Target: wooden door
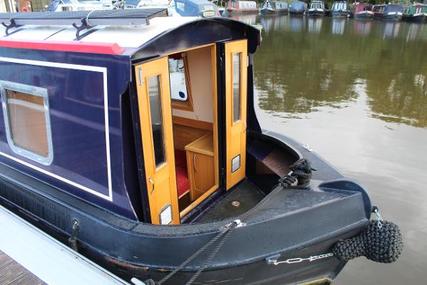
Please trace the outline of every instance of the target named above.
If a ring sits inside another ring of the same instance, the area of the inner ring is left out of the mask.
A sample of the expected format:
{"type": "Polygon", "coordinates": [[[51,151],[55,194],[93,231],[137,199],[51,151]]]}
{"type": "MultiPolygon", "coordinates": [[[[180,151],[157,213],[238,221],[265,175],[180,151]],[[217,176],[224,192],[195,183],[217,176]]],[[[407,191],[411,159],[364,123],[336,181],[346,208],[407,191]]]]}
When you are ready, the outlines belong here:
{"type": "Polygon", "coordinates": [[[142,143],[143,150],[146,180],[151,219],[152,224],[179,224],[180,220],[179,215],[177,191],[176,184],[173,140],[171,106],[168,66],[168,60],[166,56],[149,62],[140,64],[135,66],[135,70],[137,79],[137,91],[142,143]]]}
{"type": "Polygon", "coordinates": [[[231,42],[225,44],[225,67],[226,111],[226,182],[227,190],[235,185],[245,177],[246,157],[246,120],[247,114],[246,110],[247,102],[247,68],[248,64],[247,51],[247,40],[240,40],[231,42]]]}

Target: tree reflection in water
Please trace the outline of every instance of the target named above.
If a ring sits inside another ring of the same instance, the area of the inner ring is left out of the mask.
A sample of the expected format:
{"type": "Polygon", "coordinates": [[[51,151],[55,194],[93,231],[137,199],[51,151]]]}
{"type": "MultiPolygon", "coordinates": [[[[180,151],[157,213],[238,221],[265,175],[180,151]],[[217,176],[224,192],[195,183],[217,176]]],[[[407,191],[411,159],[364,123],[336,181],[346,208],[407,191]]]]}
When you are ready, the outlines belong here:
{"type": "Polygon", "coordinates": [[[303,17],[276,16],[257,19],[264,28],[262,44],[255,57],[255,84],[259,94],[259,105],[261,109],[283,116],[294,117],[302,114],[316,111],[320,106],[329,106],[344,108],[358,97],[354,91],[358,82],[363,81],[367,84],[366,90],[371,116],[390,122],[398,122],[420,127],[427,126],[427,62],[427,55],[425,48],[427,41],[427,25],[400,23],[367,22],[350,20],[336,22],[329,18],[321,18],[312,23],[303,17]]]}

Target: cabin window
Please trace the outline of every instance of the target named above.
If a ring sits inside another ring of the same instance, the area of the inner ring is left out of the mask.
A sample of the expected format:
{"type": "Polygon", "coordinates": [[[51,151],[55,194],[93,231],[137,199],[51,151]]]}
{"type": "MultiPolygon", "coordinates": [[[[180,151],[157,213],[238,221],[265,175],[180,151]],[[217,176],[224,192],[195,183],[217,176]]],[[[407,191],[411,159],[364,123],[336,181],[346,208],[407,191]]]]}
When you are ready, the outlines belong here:
{"type": "Polygon", "coordinates": [[[165,161],[165,154],[164,135],[162,115],[161,89],[160,84],[161,80],[160,75],[156,75],[158,76],[153,76],[148,79],[148,92],[150,100],[150,112],[152,128],[152,133],[154,149],[154,155],[156,167],[161,166],[165,161]]]}
{"type": "Polygon", "coordinates": [[[186,56],[183,52],[179,54],[171,55],[169,58],[169,67],[170,87],[170,91],[172,102],[173,108],[181,109],[189,111],[193,111],[193,107],[191,95],[189,85],[190,87],[189,79],[188,66],[186,56]]]}
{"type": "Polygon", "coordinates": [[[241,118],[241,98],[240,100],[241,92],[241,53],[235,53],[232,57],[232,72],[233,76],[232,77],[233,99],[233,122],[238,122],[241,118]]]}
{"type": "Polygon", "coordinates": [[[33,86],[10,82],[0,81],[0,85],[5,126],[8,143],[13,151],[18,154],[43,164],[47,165],[51,164],[53,157],[52,143],[47,89],[33,86]]]}

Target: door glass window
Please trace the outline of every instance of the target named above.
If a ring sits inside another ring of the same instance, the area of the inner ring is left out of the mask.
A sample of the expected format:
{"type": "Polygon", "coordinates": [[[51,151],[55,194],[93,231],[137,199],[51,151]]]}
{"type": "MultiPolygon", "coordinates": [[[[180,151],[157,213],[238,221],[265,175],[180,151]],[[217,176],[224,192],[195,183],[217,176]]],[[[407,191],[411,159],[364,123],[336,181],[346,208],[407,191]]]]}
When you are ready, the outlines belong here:
{"type": "Polygon", "coordinates": [[[241,98],[240,100],[241,92],[241,53],[234,53],[232,57],[232,67],[233,73],[232,77],[233,99],[233,122],[239,121],[241,117],[241,98]]]}
{"type": "Polygon", "coordinates": [[[158,167],[165,162],[165,153],[164,136],[162,114],[161,93],[160,84],[161,80],[160,75],[156,75],[158,76],[153,76],[148,79],[148,91],[150,102],[150,107],[152,130],[153,142],[154,150],[154,154],[156,167],[158,167]]]}

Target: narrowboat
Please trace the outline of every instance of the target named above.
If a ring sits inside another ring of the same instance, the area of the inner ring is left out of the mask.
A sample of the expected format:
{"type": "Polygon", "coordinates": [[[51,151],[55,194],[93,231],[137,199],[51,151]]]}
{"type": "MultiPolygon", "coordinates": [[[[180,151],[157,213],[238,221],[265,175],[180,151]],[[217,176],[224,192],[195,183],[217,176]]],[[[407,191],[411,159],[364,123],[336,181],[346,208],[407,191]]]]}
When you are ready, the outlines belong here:
{"type": "Polygon", "coordinates": [[[206,0],[172,0],[169,5],[173,8],[176,13],[175,14],[180,16],[187,17],[209,17],[220,16],[218,8],[215,4],[206,0]]]}
{"type": "Polygon", "coordinates": [[[323,1],[319,0],[315,0],[311,2],[309,7],[306,13],[308,16],[315,17],[322,17],[326,15],[326,11],[325,4],[323,1]]]}
{"type": "Polygon", "coordinates": [[[427,4],[415,3],[411,5],[405,8],[405,9],[402,16],[402,20],[409,22],[411,22],[422,23],[427,22],[427,4]]]}
{"type": "Polygon", "coordinates": [[[287,2],[277,1],[272,1],[266,0],[263,4],[261,9],[260,10],[260,14],[263,15],[268,15],[283,14],[287,14],[288,12],[288,4],[287,2]]]}
{"type": "Polygon", "coordinates": [[[348,4],[346,1],[336,1],[332,3],[331,13],[332,17],[343,18],[349,18],[351,14],[348,4]]]}
{"type": "Polygon", "coordinates": [[[228,15],[245,14],[257,14],[258,12],[257,3],[254,1],[245,1],[233,0],[229,0],[227,4],[226,11],[228,15]]]}
{"type": "Polygon", "coordinates": [[[402,18],[402,14],[403,16],[404,9],[403,5],[397,4],[387,4],[384,10],[383,17],[384,20],[396,21],[400,21],[402,18]]]}
{"type": "Polygon", "coordinates": [[[2,102],[0,132],[0,204],[67,245],[123,278],[136,284],[291,284],[332,280],[350,259],[362,255],[379,262],[393,262],[403,249],[397,226],[382,219],[362,186],[345,177],[311,150],[283,134],[260,129],[255,110],[253,69],[254,55],[261,41],[259,30],[240,22],[225,18],[166,17],[164,9],[135,9],[127,10],[0,14],[0,90],[2,102]]]}
{"type": "Polygon", "coordinates": [[[391,21],[400,21],[402,18],[403,13],[404,9],[402,5],[394,4],[388,4],[386,5],[382,4],[380,5],[374,5],[372,10],[374,13],[374,18],[377,19],[391,21]]]}
{"type": "Polygon", "coordinates": [[[305,2],[297,0],[293,0],[289,5],[289,14],[292,15],[304,15],[306,11],[307,7],[307,5],[305,2]]]}
{"type": "Polygon", "coordinates": [[[372,10],[374,19],[382,19],[384,14],[384,11],[386,6],[387,5],[383,4],[372,5],[372,10]]]}
{"type": "Polygon", "coordinates": [[[354,9],[353,14],[355,19],[363,19],[361,20],[368,19],[373,19],[374,17],[374,13],[372,10],[372,5],[368,3],[359,2],[354,5],[354,9]]]}
{"type": "Polygon", "coordinates": [[[112,0],[52,0],[49,4],[47,8],[48,11],[72,11],[93,10],[105,10],[112,9],[115,7],[112,0]]]}

